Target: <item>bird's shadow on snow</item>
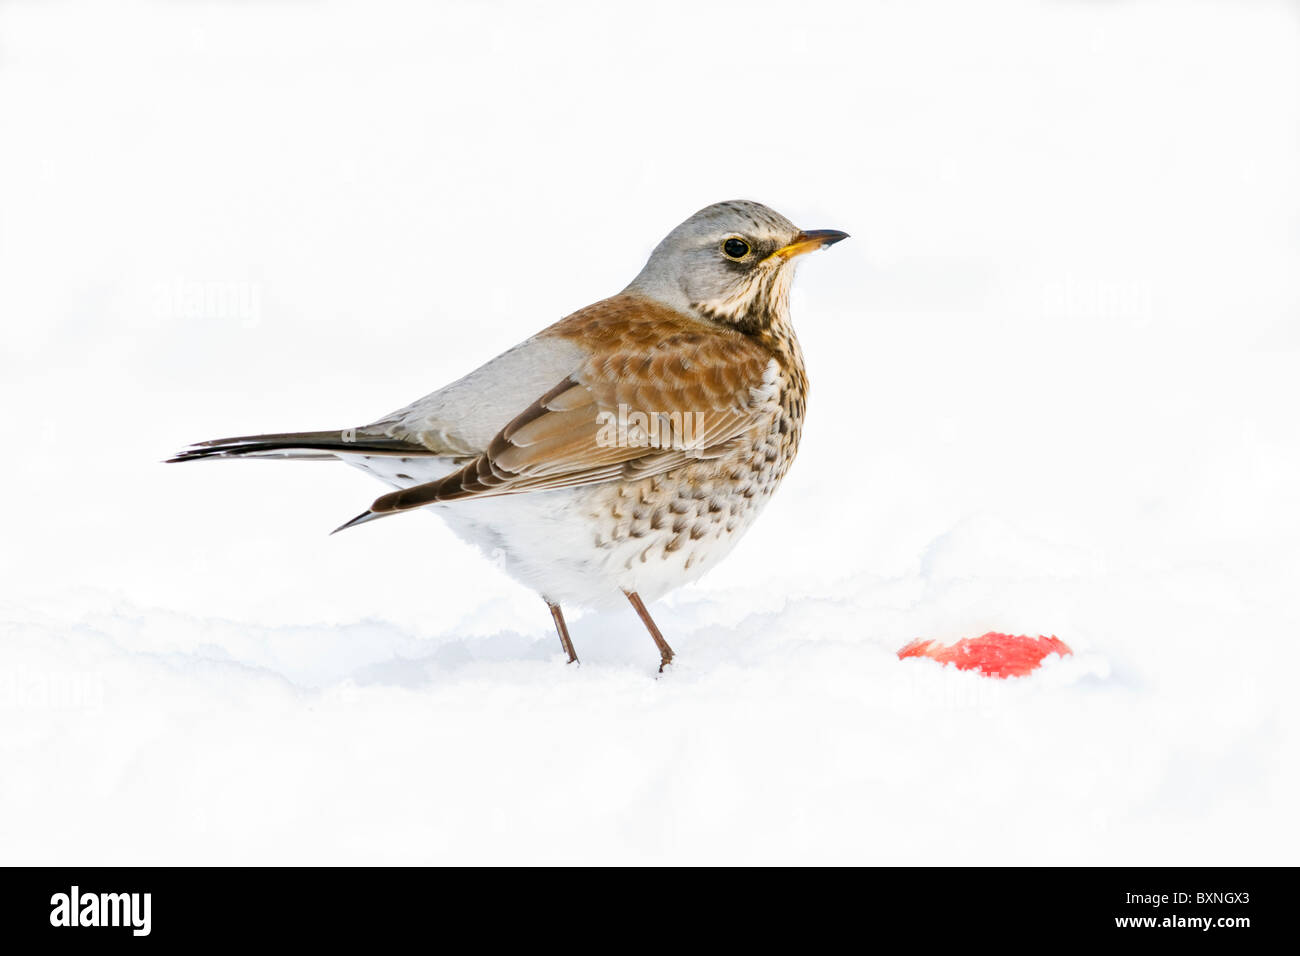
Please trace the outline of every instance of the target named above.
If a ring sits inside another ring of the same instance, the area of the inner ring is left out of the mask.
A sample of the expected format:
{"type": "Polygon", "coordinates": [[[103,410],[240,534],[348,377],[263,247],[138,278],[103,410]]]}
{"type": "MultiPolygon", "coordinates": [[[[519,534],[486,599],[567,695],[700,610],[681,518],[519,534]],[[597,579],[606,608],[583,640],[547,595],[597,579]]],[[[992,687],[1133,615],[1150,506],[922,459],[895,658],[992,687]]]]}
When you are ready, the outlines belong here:
{"type": "MultiPolygon", "coordinates": [[[[570,621],[570,631],[582,663],[569,666],[554,632],[503,630],[486,635],[458,636],[456,629],[427,639],[413,639],[414,643],[429,646],[426,653],[398,653],[383,660],[373,660],[340,677],[361,686],[392,686],[415,690],[427,688],[445,680],[472,674],[479,676],[518,670],[520,664],[580,672],[613,669],[643,670],[648,677],[658,676],[658,653],[651,639],[634,616],[606,612],[585,614],[570,621]]],[[[696,630],[684,633],[675,641],[680,651],[707,636],[696,630]]]]}

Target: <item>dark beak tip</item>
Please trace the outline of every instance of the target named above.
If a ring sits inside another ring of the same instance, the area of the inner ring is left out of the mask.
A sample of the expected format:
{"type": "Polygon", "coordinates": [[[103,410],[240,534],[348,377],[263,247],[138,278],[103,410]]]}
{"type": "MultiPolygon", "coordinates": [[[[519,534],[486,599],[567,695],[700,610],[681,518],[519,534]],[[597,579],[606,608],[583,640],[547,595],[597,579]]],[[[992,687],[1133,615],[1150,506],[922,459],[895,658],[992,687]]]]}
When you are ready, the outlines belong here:
{"type": "Polygon", "coordinates": [[[826,230],[813,230],[805,232],[804,235],[809,239],[820,240],[821,247],[824,248],[851,237],[849,233],[838,230],[828,229],[826,230]]]}

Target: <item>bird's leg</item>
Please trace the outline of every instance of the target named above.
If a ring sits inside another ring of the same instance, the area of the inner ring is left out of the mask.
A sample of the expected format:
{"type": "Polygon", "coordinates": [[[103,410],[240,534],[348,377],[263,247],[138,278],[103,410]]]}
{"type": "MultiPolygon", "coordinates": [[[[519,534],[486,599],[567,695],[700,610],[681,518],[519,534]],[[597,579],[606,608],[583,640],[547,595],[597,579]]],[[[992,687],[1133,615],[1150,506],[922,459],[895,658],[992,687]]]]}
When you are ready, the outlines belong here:
{"type": "Polygon", "coordinates": [[[638,594],[634,592],[624,591],[625,594],[633,606],[641,620],[646,627],[659,650],[661,655],[660,673],[662,673],[665,666],[671,663],[674,657],[674,652],[663,637],[638,594]]]}
{"type": "Polygon", "coordinates": [[[563,649],[568,656],[568,663],[579,663],[575,649],[570,637],[566,623],[560,605],[547,601],[563,649]]]}

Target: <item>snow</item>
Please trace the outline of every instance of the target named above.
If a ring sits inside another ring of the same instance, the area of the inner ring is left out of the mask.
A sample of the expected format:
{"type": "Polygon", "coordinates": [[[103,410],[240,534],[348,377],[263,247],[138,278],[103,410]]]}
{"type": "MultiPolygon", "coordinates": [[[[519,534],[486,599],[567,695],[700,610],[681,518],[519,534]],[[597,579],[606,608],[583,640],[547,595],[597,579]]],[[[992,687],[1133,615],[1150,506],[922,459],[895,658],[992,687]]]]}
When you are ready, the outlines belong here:
{"type": "Polygon", "coordinates": [[[1296,689],[1299,557],[1300,135],[1296,8],[1287,4],[951,4],[660,6],[632,15],[595,7],[244,4],[4,5],[0,70],[0,267],[5,527],[0,550],[0,862],[8,864],[285,863],[895,863],[1276,864],[1296,861],[1296,689]],[[741,195],[768,203],[800,224],[854,235],[802,265],[791,301],[814,385],[804,449],[775,501],[723,567],[651,608],[679,657],[666,676],[633,612],[570,615],[581,666],[565,666],[544,605],[424,514],[326,536],[383,488],[348,468],[311,463],[158,464],[188,441],[249,432],[354,426],[451,380],[557,317],[624,286],[666,230],[704,204],[741,195]],[[951,641],[992,631],[1060,636],[1076,651],[1025,679],[996,681],[895,653],[915,637],[951,641]]]}

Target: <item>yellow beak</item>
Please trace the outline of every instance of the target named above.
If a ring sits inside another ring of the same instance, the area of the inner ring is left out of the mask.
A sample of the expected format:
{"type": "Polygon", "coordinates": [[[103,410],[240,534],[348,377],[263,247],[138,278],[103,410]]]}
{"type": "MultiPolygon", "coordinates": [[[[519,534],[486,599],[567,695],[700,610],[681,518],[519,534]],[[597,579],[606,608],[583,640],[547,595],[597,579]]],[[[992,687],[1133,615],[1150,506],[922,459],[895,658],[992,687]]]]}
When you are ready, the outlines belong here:
{"type": "Polygon", "coordinates": [[[771,254],[786,260],[833,244],[849,237],[847,233],[836,230],[813,230],[800,232],[794,241],[771,254]]]}

